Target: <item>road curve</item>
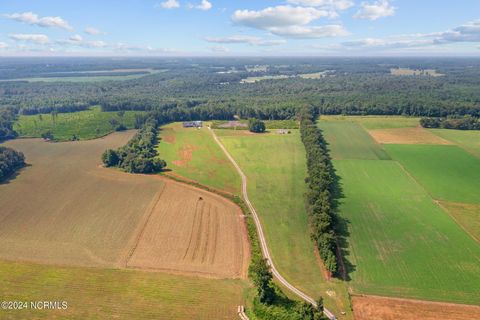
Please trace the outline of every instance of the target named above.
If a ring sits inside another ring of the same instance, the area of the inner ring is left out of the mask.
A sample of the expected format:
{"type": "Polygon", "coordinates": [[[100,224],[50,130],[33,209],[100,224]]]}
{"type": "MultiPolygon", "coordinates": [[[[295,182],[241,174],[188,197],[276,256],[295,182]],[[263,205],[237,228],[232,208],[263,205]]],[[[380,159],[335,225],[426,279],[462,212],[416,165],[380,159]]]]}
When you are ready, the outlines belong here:
{"type": "MultiPolygon", "coordinates": [[[[248,197],[247,186],[247,178],[237,163],[220,141],[214,131],[209,126],[209,129],[212,133],[214,139],[230,161],[234,166],[241,177],[242,185],[242,195],[244,200],[253,216],[257,230],[263,255],[267,261],[275,278],[291,291],[304,300],[315,306],[317,305],[314,299],[304,293],[288,282],[278,271],[273,263],[266,241],[260,220],[256,211],[248,197]]],[[[333,313],[326,308],[324,308],[324,313],[330,320],[335,320],[336,318],[333,313]]]]}

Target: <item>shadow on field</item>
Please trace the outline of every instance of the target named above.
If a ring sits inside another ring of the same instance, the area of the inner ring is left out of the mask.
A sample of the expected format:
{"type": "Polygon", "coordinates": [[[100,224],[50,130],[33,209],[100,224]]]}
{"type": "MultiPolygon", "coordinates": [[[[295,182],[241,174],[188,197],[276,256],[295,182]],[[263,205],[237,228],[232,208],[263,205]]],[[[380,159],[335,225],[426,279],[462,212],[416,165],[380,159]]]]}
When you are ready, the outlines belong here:
{"type": "Polygon", "coordinates": [[[351,279],[350,274],[356,270],[356,266],[347,258],[350,253],[348,243],[348,239],[350,235],[349,228],[350,221],[340,214],[340,208],[342,201],[341,199],[345,198],[342,188],[341,177],[336,174],[335,169],[333,169],[334,184],[333,185],[333,207],[335,214],[335,230],[337,237],[337,257],[339,262],[338,275],[339,278],[345,281],[350,281],[351,279]]]}
{"type": "Polygon", "coordinates": [[[18,169],[9,175],[1,179],[0,180],[0,185],[6,185],[10,183],[12,181],[16,179],[16,177],[20,175],[22,171],[24,171],[26,168],[32,166],[29,164],[25,164],[24,166],[18,169]]]}

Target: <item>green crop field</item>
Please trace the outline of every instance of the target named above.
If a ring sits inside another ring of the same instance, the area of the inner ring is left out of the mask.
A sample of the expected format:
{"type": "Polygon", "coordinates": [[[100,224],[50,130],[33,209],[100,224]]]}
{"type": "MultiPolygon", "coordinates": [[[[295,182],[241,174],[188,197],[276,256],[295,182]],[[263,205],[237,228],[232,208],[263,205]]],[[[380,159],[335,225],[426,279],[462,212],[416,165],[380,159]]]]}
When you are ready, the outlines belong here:
{"type": "Polygon", "coordinates": [[[237,319],[237,306],[244,303],[248,290],[248,284],[241,280],[221,280],[169,275],[164,273],[114,269],[85,268],[50,266],[0,261],[0,296],[3,301],[66,301],[69,307],[65,310],[0,310],[0,318],[5,319],[186,319],[237,319]]]}
{"type": "Polygon", "coordinates": [[[480,296],[480,246],[462,230],[445,211],[435,204],[423,188],[419,185],[394,161],[337,160],[334,164],[340,177],[344,195],[340,209],[341,216],[348,220],[350,252],[347,258],[354,266],[355,270],[351,274],[355,291],[363,293],[468,303],[478,303],[480,296]]]}
{"type": "Polygon", "coordinates": [[[250,199],[257,210],[263,225],[269,247],[275,263],[280,273],[290,282],[314,297],[323,296],[327,306],[336,312],[349,311],[347,293],[343,284],[337,280],[325,281],[314,253],[314,246],[309,235],[307,214],[304,207],[304,201],[306,168],[305,151],[300,139],[298,130],[292,130],[291,135],[264,134],[244,134],[230,130],[216,130],[222,142],[238,163],[248,178],[248,191],[250,199]],[[327,290],[335,291],[336,296],[330,296],[326,294],[327,290]]]}
{"type": "Polygon", "coordinates": [[[103,136],[114,131],[110,121],[112,118],[123,124],[131,130],[134,126],[135,114],[140,112],[128,111],[121,117],[115,112],[102,112],[99,107],[94,107],[89,110],[71,113],[59,113],[54,120],[51,114],[35,115],[31,115],[27,116],[21,115],[14,125],[14,129],[18,132],[21,137],[40,137],[43,132],[51,131],[55,140],[64,141],[71,140],[74,135],[79,139],[84,140],[91,139],[103,136]]]}
{"type": "Polygon", "coordinates": [[[319,127],[323,130],[325,138],[328,142],[331,156],[335,159],[369,159],[373,160],[382,159],[389,159],[389,157],[383,149],[382,146],[375,142],[372,138],[358,123],[349,121],[321,121],[319,123],[319,127]]]}
{"type": "Polygon", "coordinates": [[[358,123],[368,130],[381,129],[408,128],[417,127],[419,124],[419,118],[412,117],[390,116],[321,116],[321,121],[332,121],[337,122],[341,121],[358,123]]]}
{"type": "Polygon", "coordinates": [[[162,127],[160,133],[161,142],[159,143],[158,150],[161,157],[167,161],[168,169],[171,169],[173,174],[182,176],[208,186],[237,194],[240,192],[240,178],[232,164],[212,138],[212,134],[208,128],[197,129],[193,128],[183,128],[181,123],[174,123],[162,127]]]}
{"type": "Polygon", "coordinates": [[[430,129],[430,131],[439,136],[456,144],[460,146],[474,155],[480,158],[480,131],[472,130],[461,130],[439,129],[430,129]]]}
{"type": "Polygon", "coordinates": [[[388,145],[384,147],[395,160],[399,161],[414,178],[437,200],[475,204],[480,204],[480,160],[459,147],[455,146],[425,145],[388,145]]]}

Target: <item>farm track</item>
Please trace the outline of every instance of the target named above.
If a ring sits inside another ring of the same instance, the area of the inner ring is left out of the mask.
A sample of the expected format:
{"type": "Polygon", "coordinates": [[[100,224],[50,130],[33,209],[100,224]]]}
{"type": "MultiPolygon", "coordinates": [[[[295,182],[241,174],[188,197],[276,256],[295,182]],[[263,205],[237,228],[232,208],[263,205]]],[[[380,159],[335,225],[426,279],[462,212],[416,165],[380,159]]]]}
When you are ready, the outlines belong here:
{"type": "MultiPolygon", "coordinates": [[[[242,195],[244,200],[252,214],[257,230],[260,242],[262,252],[268,263],[276,279],[291,291],[302,299],[315,306],[317,305],[315,300],[291,284],[280,274],[273,263],[266,241],[260,220],[256,211],[249,199],[247,189],[247,178],[240,167],[221,142],[213,130],[209,127],[215,141],[219,146],[234,166],[241,177],[242,185],[242,195]]],[[[324,314],[330,319],[336,319],[333,313],[326,308],[324,308],[324,314]]]]}

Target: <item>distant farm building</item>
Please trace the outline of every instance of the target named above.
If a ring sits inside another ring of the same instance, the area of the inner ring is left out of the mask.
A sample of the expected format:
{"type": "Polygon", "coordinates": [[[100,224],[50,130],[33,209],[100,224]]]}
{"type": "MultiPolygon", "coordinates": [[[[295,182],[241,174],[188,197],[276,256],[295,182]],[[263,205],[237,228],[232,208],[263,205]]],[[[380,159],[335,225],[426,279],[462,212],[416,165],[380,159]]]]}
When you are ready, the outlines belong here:
{"type": "Polygon", "coordinates": [[[203,126],[203,122],[201,121],[189,121],[187,122],[183,122],[183,127],[186,128],[190,128],[194,127],[195,128],[199,128],[203,126]]]}
{"type": "Polygon", "coordinates": [[[289,134],[291,133],[290,130],[284,129],[279,129],[281,130],[277,130],[277,134],[289,134]]]}

